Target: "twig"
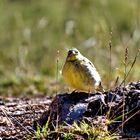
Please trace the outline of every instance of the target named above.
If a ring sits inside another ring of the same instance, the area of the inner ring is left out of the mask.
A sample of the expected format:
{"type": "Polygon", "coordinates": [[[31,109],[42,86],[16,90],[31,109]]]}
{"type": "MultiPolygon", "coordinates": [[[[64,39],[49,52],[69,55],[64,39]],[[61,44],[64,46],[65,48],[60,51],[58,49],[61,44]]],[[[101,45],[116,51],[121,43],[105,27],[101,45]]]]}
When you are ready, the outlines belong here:
{"type": "Polygon", "coordinates": [[[124,88],[126,83],[126,77],[125,79],[127,72],[127,66],[128,62],[127,64],[128,60],[128,47],[125,48],[125,52],[124,65],[124,88]]]}
{"type": "Polygon", "coordinates": [[[116,87],[118,85],[119,77],[118,75],[114,83],[114,87],[116,87]]]}
{"type": "Polygon", "coordinates": [[[126,80],[132,70],[132,68],[133,68],[135,63],[136,63],[137,58],[140,52],[140,50],[139,48],[134,59],[128,72],[125,76],[123,80],[120,85],[121,87],[122,85],[126,80]]]}
{"type": "Polygon", "coordinates": [[[123,125],[129,120],[133,117],[140,112],[140,110],[138,110],[138,111],[133,114],[133,115],[128,118],[123,122],[122,121],[122,125],[121,123],[119,127],[121,127],[123,125]]]}
{"type": "MultiPolygon", "coordinates": [[[[109,50],[110,59],[109,57],[110,61],[110,67],[109,74],[110,80],[111,82],[112,72],[112,54],[111,56],[112,50],[112,43],[110,39],[109,44],[109,48],[110,52],[109,50]]],[[[111,87],[111,83],[109,83],[109,87],[111,87]]]]}
{"type": "MultiPolygon", "coordinates": [[[[4,114],[13,126],[14,126],[13,122],[12,122],[8,116],[9,116],[21,126],[26,132],[31,133],[33,133],[27,129],[16,119],[9,114],[8,114],[0,107],[4,114]]],[[[32,130],[34,131],[33,128],[32,130]]]]}
{"type": "Polygon", "coordinates": [[[59,77],[59,51],[58,49],[57,54],[56,67],[56,82],[58,82],[58,77],[59,79],[58,75],[59,77]]]}
{"type": "MultiPolygon", "coordinates": [[[[59,70],[59,51],[58,49],[57,54],[56,67],[56,84],[58,82],[58,78],[59,70]]],[[[56,128],[58,131],[58,122],[59,118],[58,113],[58,103],[57,106],[57,113],[56,124],[56,128]]],[[[58,98],[57,93],[57,87],[56,90],[56,95],[58,98]]]]}
{"type": "Polygon", "coordinates": [[[111,88],[111,84],[112,70],[112,40],[111,42],[112,38],[112,31],[110,32],[109,45],[108,43],[109,47],[109,73],[108,78],[109,76],[108,81],[109,79],[108,83],[108,87],[111,88]]]}
{"type": "Polygon", "coordinates": [[[4,114],[11,124],[13,126],[14,126],[13,122],[11,120],[8,116],[5,110],[1,107],[0,108],[4,114]]]}

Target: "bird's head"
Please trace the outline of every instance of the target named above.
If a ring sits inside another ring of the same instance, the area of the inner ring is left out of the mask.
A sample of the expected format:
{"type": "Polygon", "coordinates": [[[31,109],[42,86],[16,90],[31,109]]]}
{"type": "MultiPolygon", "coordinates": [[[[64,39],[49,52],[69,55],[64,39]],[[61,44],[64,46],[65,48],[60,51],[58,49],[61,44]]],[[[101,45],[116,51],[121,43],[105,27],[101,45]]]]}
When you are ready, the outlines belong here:
{"type": "Polygon", "coordinates": [[[73,61],[78,60],[81,55],[79,51],[75,48],[71,48],[73,49],[69,49],[68,52],[67,57],[67,61],[73,61]]]}

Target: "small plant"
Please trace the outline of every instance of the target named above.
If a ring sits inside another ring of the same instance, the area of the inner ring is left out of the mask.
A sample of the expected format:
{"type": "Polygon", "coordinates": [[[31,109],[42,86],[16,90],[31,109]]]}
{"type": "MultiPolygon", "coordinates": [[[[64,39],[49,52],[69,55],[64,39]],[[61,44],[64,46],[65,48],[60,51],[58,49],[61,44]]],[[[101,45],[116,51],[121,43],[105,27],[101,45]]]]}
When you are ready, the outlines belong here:
{"type": "MultiPolygon", "coordinates": [[[[101,127],[100,124],[98,126],[93,124],[92,122],[90,123],[88,123],[83,120],[84,121],[79,122],[81,123],[74,122],[72,125],[68,125],[68,133],[65,133],[63,137],[66,139],[64,140],[69,140],[71,138],[75,138],[79,139],[78,138],[82,139],[93,140],[93,139],[96,140],[112,140],[111,136],[108,131],[101,127]]],[[[63,128],[64,127],[60,128],[63,129],[63,128]]]]}
{"type": "Polygon", "coordinates": [[[85,139],[90,140],[113,140],[114,138],[115,137],[109,134],[109,133],[102,125],[98,124],[93,124],[93,122],[88,122],[88,123],[83,120],[79,123],[75,122],[71,125],[68,124],[64,125],[59,125],[57,129],[57,126],[54,131],[50,131],[48,125],[48,121],[46,124],[42,129],[39,125],[38,127],[33,138],[37,139],[38,140],[42,140],[44,138],[46,139],[52,136],[53,137],[54,137],[58,140],[58,139],[69,140],[75,139],[76,140],[78,139],[83,140],[85,139]]]}
{"type": "Polygon", "coordinates": [[[75,136],[71,133],[64,133],[63,135],[63,139],[66,140],[70,140],[75,136]]]}
{"type": "Polygon", "coordinates": [[[41,127],[39,124],[37,127],[37,132],[36,130],[34,138],[36,138],[38,140],[42,139],[47,135],[49,135],[49,126],[48,128],[49,122],[49,118],[48,120],[44,127],[41,127]]]}

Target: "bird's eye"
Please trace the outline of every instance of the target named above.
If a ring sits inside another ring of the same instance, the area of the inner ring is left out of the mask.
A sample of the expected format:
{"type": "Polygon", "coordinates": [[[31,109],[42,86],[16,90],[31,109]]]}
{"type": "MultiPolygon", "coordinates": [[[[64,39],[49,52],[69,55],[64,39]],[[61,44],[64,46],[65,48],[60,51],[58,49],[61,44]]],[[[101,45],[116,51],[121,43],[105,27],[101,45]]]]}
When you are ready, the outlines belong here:
{"type": "Polygon", "coordinates": [[[75,51],[75,54],[78,54],[78,51],[75,51]]]}

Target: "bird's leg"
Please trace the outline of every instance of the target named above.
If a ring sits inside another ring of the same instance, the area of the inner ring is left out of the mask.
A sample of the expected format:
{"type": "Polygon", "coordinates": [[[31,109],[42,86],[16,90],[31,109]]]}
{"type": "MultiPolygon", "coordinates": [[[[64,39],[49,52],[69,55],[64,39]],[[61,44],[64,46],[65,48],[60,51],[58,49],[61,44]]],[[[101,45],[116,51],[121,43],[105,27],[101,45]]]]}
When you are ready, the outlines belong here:
{"type": "Polygon", "coordinates": [[[75,89],[71,91],[73,92],[71,93],[74,93],[79,92],[75,89]]]}

